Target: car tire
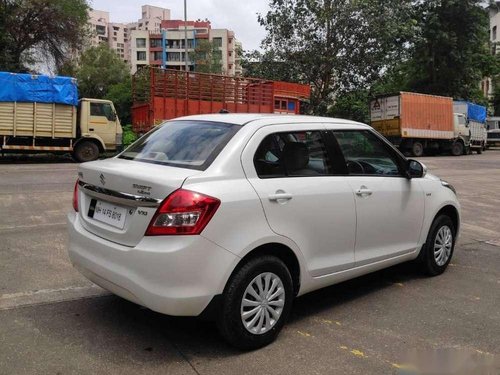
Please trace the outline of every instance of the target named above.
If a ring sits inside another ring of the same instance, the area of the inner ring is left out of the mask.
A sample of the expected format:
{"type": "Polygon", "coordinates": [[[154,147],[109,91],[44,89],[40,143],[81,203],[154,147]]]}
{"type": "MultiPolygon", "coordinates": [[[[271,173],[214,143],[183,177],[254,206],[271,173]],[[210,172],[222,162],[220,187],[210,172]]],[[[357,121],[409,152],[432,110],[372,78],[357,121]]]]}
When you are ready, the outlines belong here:
{"type": "Polygon", "coordinates": [[[76,160],[81,163],[86,162],[92,161],[97,159],[99,155],[99,148],[94,142],[90,141],[81,141],[75,147],[73,155],[76,160]]]}
{"type": "Polygon", "coordinates": [[[223,296],[223,301],[217,321],[217,325],[221,334],[228,343],[242,350],[253,350],[267,345],[275,340],[286,321],[291,309],[294,296],[292,277],[286,265],[278,258],[268,255],[251,259],[233,274],[226,286],[223,296]],[[259,278],[263,288],[258,294],[255,288],[259,290],[259,278]],[[267,292],[267,297],[261,298],[267,292]],[[274,316],[270,311],[274,310],[274,316]],[[278,296],[272,298],[273,294],[278,296]],[[281,288],[281,293],[277,292],[281,288]],[[275,284],[274,288],[270,287],[275,284]]]}
{"type": "Polygon", "coordinates": [[[417,141],[415,142],[413,142],[411,152],[412,150],[412,155],[415,157],[419,157],[423,156],[424,152],[424,147],[422,143],[417,141]]]}
{"type": "Polygon", "coordinates": [[[451,154],[454,156],[459,156],[464,154],[464,145],[462,142],[458,141],[452,144],[451,150],[451,154]]]}
{"type": "Polygon", "coordinates": [[[452,258],[454,251],[456,235],[456,229],[450,217],[446,215],[440,215],[433,222],[429,231],[426,242],[422,248],[418,258],[418,262],[420,265],[423,272],[430,276],[436,276],[442,274],[446,269],[452,258]]]}

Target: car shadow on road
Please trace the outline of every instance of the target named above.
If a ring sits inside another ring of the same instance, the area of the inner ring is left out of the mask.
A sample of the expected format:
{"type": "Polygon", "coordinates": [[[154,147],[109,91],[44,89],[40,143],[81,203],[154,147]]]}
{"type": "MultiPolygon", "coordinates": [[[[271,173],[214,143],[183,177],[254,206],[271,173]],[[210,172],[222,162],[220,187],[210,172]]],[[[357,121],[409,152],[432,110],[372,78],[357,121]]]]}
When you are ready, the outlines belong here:
{"type": "MultiPolygon", "coordinates": [[[[82,333],[80,347],[89,351],[85,354],[97,358],[101,357],[111,361],[116,361],[117,366],[123,361],[133,364],[139,363],[146,368],[171,361],[188,361],[193,358],[217,359],[242,355],[243,353],[225,343],[219,335],[214,323],[196,318],[171,317],[160,314],[113,296],[80,301],[66,302],[68,309],[65,319],[59,324],[52,322],[48,323],[50,327],[45,327],[52,335],[65,334],[69,327],[79,327],[82,333]],[[84,304],[84,309],[79,308],[78,304],[84,304]]],[[[311,293],[299,298],[295,302],[289,324],[295,324],[304,319],[311,319],[327,310],[335,311],[336,307],[344,305],[369,294],[378,292],[397,283],[402,283],[423,277],[414,268],[413,264],[403,264],[311,293]]]]}
{"type": "Polygon", "coordinates": [[[9,154],[11,153],[0,156],[0,164],[40,164],[63,163],[75,163],[70,154],[9,154]]]}

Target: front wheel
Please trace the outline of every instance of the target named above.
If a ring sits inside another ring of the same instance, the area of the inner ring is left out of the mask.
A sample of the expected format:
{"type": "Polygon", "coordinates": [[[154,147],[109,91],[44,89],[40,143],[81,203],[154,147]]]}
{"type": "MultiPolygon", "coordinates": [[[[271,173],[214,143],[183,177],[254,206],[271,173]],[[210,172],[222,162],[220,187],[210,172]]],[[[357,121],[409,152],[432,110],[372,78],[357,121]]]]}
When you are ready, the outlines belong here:
{"type": "Polygon", "coordinates": [[[99,155],[99,148],[94,142],[90,141],[80,141],[76,146],[74,150],[73,156],[77,161],[82,163],[92,161],[97,159],[99,155]]]}
{"type": "Polygon", "coordinates": [[[458,141],[456,142],[454,142],[451,148],[451,154],[454,156],[459,156],[464,154],[464,145],[462,142],[458,141]]]}
{"type": "Polygon", "coordinates": [[[431,276],[435,276],[443,273],[450,262],[454,251],[455,243],[456,229],[450,217],[446,215],[441,215],[436,218],[431,226],[426,242],[423,247],[419,256],[419,260],[422,270],[427,274],[431,276]]]}
{"type": "Polygon", "coordinates": [[[282,328],[290,312],[294,295],[291,275],[285,264],[279,259],[273,256],[263,256],[250,260],[233,275],[225,288],[223,304],[217,323],[221,335],[233,346],[246,350],[255,349],[265,346],[275,340],[282,328]]]}

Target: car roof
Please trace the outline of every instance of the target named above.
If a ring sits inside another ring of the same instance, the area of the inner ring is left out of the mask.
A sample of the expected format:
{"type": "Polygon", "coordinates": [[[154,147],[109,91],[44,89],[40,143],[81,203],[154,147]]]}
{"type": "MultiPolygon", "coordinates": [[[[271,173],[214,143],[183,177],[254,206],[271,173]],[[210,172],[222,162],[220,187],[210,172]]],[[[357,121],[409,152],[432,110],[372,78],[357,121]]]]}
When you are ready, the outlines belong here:
{"type": "Polygon", "coordinates": [[[229,123],[243,126],[259,120],[259,125],[267,124],[265,125],[281,124],[285,121],[288,123],[323,123],[345,125],[358,125],[362,127],[367,127],[368,125],[350,120],[334,118],[314,116],[298,115],[274,114],[232,113],[227,113],[223,114],[209,114],[186,116],[175,119],[176,120],[198,120],[220,122],[229,123]]]}

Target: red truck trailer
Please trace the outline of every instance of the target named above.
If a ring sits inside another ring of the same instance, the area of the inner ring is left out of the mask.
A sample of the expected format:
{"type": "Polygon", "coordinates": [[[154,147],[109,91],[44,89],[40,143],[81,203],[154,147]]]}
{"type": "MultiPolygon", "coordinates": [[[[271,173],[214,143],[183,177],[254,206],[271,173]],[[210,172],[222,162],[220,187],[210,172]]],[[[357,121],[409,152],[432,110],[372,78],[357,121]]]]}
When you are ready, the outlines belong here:
{"type": "Polygon", "coordinates": [[[186,115],[216,113],[225,110],[231,113],[277,113],[296,114],[300,113],[301,103],[308,100],[310,96],[310,86],[308,85],[251,78],[189,72],[149,67],[137,72],[133,78],[133,93],[132,122],[134,131],[138,133],[144,133],[162,121],[186,115]]]}

